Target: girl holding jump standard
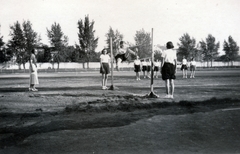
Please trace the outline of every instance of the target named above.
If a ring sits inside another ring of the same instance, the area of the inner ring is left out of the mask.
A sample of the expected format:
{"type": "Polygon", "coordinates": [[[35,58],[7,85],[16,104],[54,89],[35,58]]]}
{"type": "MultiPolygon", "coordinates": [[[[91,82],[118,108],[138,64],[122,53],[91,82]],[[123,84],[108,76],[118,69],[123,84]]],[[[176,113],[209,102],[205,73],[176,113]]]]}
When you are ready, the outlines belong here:
{"type": "Polygon", "coordinates": [[[100,57],[100,72],[102,75],[102,89],[104,90],[108,89],[106,85],[107,85],[108,74],[110,73],[110,67],[109,69],[110,63],[110,59],[111,59],[109,55],[107,53],[107,49],[103,49],[102,52],[101,56],[100,57]]]}
{"type": "Polygon", "coordinates": [[[177,67],[177,60],[176,51],[172,49],[174,48],[174,47],[172,42],[167,42],[167,46],[166,44],[167,50],[163,51],[162,54],[161,68],[162,78],[165,82],[166,94],[165,98],[173,98],[174,90],[174,81],[176,78],[175,73],[176,75],[177,67]]]}
{"type": "Polygon", "coordinates": [[[126,61],[128,58],[130,53],[131,54],[136,55],[136,53],[130,49],[128,48],[130,47],[125,47],[125,43],[124,41],[120,41],[120,49],[119,47],[116,57],[115,55],[116,64],[116,68],[119,72],[119,64],[122,62],[126,61]]]}

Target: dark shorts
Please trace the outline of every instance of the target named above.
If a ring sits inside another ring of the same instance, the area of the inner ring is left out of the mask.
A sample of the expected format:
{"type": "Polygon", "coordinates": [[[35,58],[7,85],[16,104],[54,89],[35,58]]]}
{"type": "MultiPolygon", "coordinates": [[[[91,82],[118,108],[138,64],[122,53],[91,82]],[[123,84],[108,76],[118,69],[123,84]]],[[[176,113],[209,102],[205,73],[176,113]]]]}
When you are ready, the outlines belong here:
{"type": "Polygon", "coordinates": [[[169,63],[164,63],[164,65],[163,65],[161,73],[162,73],[162,78],[163,80],[172,79],[176,79],[175,72],[175,66],[173,64],[169,63]]]}
{"type": "Polygon", "coordinates": [[[182,65],[181,68],[181,70],[188,70],[187,65],[182,65]]]}
{"type": "Polygon", "coordinates": [[[147,69],[147,66],[142,66],[142,70],[144,73],[147,69]]]}
{"type": "Polygon", "coordinates": [[[116,63],[118,58],[120,58],[122,61],[126,61],[128,58],[128,54],[117,54],[115,57],[116,63]]]}
{"type": "Polygon", "coordinates": [[[196,67],[195,65],[191,65],[190,67],[190,71],[195,71],[196,67]]]}
{"type": "Polygon", "coordinates": [[[102,63],[103,67],[104,68],[100,67],[100,73],[103,74],[109,74],[110,72],[109,64],[107,63],[102,63]]]}
{"type": "Polygon", "coordinates": [[[147,66],[147,72],[150,72],[151,70],[151,66],[147,66]]]}
{"type": "Polygon", "coordinates": [[[158,72],[159,71],[159,67],[155,66],[154,69],[154,71],[158,72]]]}
{"type": "Polygon", "coordinates": [[[134,65],[134,72],[140,72],[141,71],[140,66],[141,65],[134,65]]]}

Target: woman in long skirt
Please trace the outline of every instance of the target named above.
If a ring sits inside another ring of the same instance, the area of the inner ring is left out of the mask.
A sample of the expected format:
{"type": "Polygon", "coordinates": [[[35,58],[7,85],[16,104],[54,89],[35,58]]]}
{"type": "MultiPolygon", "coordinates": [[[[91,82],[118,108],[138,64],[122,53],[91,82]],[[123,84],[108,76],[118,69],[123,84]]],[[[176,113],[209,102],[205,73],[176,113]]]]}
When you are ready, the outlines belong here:
{"type": "Polygon", "coordinates": [[[39,84],[38,77],[37,69],[37,65],[36,56],[35,57],[36,53],[36,51],[34,48],[31,52],[30,61],[29,59],[30,66],[29,64],[30,79],[30,84],[29,91],[38,91],[35,87],[35,85],[39,84]]]}

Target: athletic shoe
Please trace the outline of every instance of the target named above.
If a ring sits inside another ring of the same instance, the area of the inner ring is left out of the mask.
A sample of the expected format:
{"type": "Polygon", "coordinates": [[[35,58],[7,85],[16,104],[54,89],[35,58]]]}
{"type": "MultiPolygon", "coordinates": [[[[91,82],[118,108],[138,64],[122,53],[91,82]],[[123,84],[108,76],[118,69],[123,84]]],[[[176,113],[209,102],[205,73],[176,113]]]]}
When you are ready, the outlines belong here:
{"type": "Polygon", "coordinates": [[[164,98],[170,98],[170,95],[165,95],[164,98]]]}
{"type": "Polygon", "coordinates": [[[32,91],[38,91],[38,89],[34,88],[33,87],[32,91]]]}
{"type": "Polygon", "coordinates": [[[174,98],[173,95],[169,95],[169,98],[173,99],[174,98]]]}
{"type": "Polygon", "coordinates": [[[29,91],[39,91],[35,88],[29,88],[29,91]]]}
{"type": "Polygon", "coordinates": [[[109,88],[107,86],[103,86],[102,89],[103,90],[107,90],[109,88]]]}

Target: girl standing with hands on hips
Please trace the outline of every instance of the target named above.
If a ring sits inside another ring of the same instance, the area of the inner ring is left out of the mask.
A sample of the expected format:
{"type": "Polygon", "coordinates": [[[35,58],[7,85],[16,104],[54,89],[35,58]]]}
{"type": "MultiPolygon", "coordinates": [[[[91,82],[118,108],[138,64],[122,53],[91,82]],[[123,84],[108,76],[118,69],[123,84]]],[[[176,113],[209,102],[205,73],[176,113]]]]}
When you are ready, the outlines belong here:
{"type": "Polygon", "coordinates": [[[102,51],[102,54],[100,56],[100,72],[102,75],[102,89],[104,90],[108,89],[106,85],[107,85],[108,74],[110,73],[110,67],[109,69],[110,63],[110,59],[111,59],[108,53],[107,49],[104,48],[102,51]]]}
{"type": "Polygon", "coordinates": [[[172,49],[174,48],[174,47],[172,42],[167,42],[167,46],[166,44],[167,50],[163,51],[162,53],[162,57],[161,68],[162,78],[165,82],[166,94],[165,98],[173,98],[174,90],[174,81],[176,78],[175,73],[176,75],[177,67],[177,60],[176,51],[172,49]]]}

